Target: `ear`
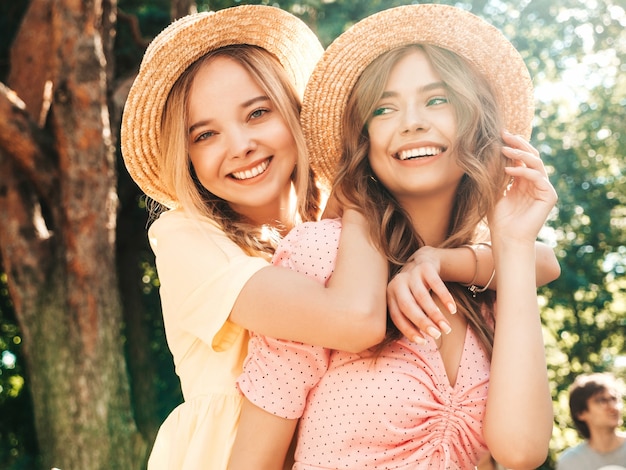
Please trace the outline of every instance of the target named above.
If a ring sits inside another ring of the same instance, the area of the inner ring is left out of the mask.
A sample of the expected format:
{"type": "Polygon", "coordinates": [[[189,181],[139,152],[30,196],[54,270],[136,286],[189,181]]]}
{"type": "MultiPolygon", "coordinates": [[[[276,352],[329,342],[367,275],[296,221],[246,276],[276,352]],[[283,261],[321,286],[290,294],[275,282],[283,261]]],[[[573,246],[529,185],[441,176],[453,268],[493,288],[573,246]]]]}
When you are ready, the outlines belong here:
{"type": "Polygon", "coordinates": [[[576,414],[576,419],[583,422],[586,422],[586,417],[588,413],[588,410],[585,410],[580,412],[576,414]]]}

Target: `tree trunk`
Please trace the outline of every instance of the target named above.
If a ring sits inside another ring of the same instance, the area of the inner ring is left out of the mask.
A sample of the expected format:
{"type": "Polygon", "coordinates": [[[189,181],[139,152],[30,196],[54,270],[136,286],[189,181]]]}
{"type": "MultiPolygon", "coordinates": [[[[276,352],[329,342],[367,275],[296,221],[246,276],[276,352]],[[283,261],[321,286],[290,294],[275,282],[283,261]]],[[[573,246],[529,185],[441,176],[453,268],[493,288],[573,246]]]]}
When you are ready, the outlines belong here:
{"type": "Polygon", "coordinates": [[[65,470],[140,469],[148,446],[137,431],[132,412],[121,328],[122,314],[115,258],[115,236],[117,208],[115,154],[107,106],[108,77],[112,71],[106,60],[112,43],[110,29],[114,24],[109,13],[104,19],[102,11],[115,12],[115,1],[32,0],[12,49],[9,89],[0,89],[0,248],[15,311],[21,330],[43,468],[57,467],[65,470]],[[22,106],[16,96],[28,102],[22,106]]]}

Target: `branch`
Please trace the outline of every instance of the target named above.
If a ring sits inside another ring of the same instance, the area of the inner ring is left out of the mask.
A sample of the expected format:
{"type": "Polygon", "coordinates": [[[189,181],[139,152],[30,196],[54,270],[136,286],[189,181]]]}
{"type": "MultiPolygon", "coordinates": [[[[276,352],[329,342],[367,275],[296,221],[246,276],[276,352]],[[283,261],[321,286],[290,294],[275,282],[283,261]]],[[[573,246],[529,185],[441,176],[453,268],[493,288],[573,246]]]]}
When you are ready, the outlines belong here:
{"type": "Polygon", "coordinates": [[[47,141],[46,134],[31,119],[23,103],[11,89],[0,83],[0,147],[13,159],[15,163],[26,175],[46,203],[53,205],[55,199],[53,195],[58,187],[59,182],[58,170],[52,165],[49,157],[53,152],[52,147],[47,141]]]}
{"type": "Polygon", "coordinates": [[[139,46],[143,49],[146,49],[152,39],[147,39],[143,37],[141,31],[138,19],[135,15],[128,14],[124,12],[118,8],[117,15],[118,21],[124,21],[129,25],[134,43],[139,46]]]}

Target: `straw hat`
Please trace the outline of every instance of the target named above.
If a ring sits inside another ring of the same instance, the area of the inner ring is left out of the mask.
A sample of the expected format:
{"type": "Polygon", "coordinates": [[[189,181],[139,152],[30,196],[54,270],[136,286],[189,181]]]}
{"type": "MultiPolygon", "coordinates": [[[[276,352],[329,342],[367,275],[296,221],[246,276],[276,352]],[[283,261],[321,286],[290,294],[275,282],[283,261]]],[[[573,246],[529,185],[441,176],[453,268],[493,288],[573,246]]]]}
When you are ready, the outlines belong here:
{"type": "Polygon", "coordinates": [[[143,58],[139,72],[129,92],[122,119],[121,136],[121,146],[125,164],[132,178],[148,196],[169,207],[177,207],[176,196],[167,191],[161,183],[158,162],[160,150],[160,130],[162,113],[171,88],[183,72],[194,62],[209,52],[228,45],[247,44],[261,47],[275,56],[284,68],[301,97],[311,72],[323,51],[318,39],[305,23],[290,13],[275,7],[256,5],[243,5],[212,12],[205,12],[186,16],[172,23],[157,36],[148,47],[143,58]]]}
{"type": "Polygon", "coordinates": [[[473,14],[451,6],[436,4],[421,4],[396,7],[372,15],[362,20],[343,33],[329,46],[315,69],[306,90],[301,118],[311,162],[324,186],[330,187],[337,163],[341,155],[343,138],[342,119],[348,98],[359,76],[370,63],[384,52],[412,43],[427,43],[453,51],[475,65],[493,86],[499,102],[504,109],[505,124],[508,131],[530,137],[534,108],[532,81],[522,58],[518,52],[499,30],[473,14]]]}

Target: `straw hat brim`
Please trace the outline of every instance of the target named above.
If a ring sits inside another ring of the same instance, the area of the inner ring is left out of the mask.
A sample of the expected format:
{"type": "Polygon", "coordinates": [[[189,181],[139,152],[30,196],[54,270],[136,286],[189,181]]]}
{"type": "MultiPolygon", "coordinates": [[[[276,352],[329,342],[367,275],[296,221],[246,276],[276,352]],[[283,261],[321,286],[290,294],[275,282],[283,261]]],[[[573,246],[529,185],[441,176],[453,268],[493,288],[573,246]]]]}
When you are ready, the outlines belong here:
{"type": "Polygon", "coordinates": [[[318,38],[302,20],[280,8],[260,5],[243,5],[212,12],[198,13],[184,17],[172,23],[158,35],[147,48],[137,76],[131,88],[125,104],[121,128],[121,150],[127,169],[133,179],[148,196],[166,206],[172,208],[178,206],[177,197],[161,185],[158,157],[160,150],[160,126],[165,103],[173,85],[185,70],[197,60],[211,51],[228,45],[245,44],[261,47],[276,56],[301,97],[309,77],[323,50],[318,38]]]}
{"type": "Polygon", "coordinates": [[[520,54],[499,30],[480,18],[468,12],[452,6],[436,4],[422,4],[396,7],[372,15],[355,24],[338,37],[327,49],[314,71],[306,88],[301,118],[311,163],[323,185],[329,188],[332,182],[336,166],[343,149],[342,117],[349,96],[357,80],[366,67],[382,53],[401,46],[417,43],[436,45],[454,52],[475,65],[491,84],[502,107],[506,130],[530,138],[534,113],[534,101],[532,81],[527,68],[520,54]]]}

